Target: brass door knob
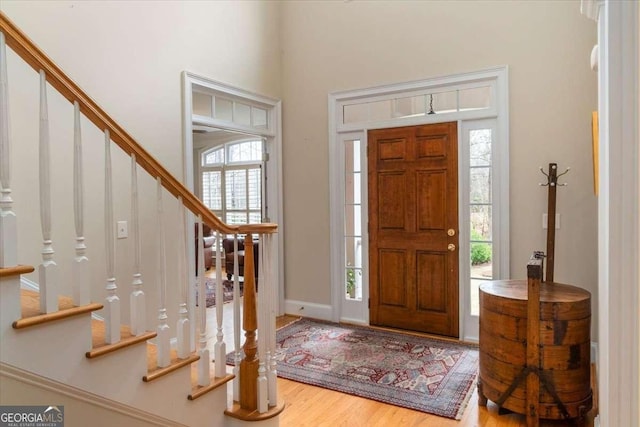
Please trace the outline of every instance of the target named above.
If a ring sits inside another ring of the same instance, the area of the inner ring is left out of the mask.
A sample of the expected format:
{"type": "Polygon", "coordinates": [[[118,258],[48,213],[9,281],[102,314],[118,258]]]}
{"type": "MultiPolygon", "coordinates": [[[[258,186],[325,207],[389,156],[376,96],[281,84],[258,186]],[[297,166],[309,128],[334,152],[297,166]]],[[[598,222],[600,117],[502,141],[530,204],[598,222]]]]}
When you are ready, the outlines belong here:
{"type": "Polygon", "coordinates": [[[448,243],[447,249],[452,252],[456,250],[456,248],[455,244],[450,243],[449,245],[448,243]]]}
{"type": "Polygon", "coordinates": [[[454,229],[448,229],[447,234],[451,237],[455,236],[456,233],[454,229]]]}

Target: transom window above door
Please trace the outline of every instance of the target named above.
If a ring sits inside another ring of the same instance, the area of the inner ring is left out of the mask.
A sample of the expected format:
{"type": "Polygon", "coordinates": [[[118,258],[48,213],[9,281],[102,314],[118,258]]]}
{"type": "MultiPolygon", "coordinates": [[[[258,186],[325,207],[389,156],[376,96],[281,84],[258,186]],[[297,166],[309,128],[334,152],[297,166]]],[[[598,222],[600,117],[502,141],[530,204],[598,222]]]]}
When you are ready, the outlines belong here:
{"type": "Polygon", "coordinates": [[[201,152],[201,198],[205,205],[226,222],[230,224],[237,224],[260,223],[262,219],[262,185],[263,181],[262,176],[263,142],[261,139],[227,143],[201,152]]]}
{"type": "Polygon", "coordinates": [[[211,118],[216,120],[228,122],[243,126],[247,126],[260,129],[266,129],[269,127],[268,116],[268,111],[266,107],[255,103],[252,104],[245,100],[239,100],[229,96],[194,91],[192,98],[192,110],[194,116],[199,116],[203,119],[211,118]]]}

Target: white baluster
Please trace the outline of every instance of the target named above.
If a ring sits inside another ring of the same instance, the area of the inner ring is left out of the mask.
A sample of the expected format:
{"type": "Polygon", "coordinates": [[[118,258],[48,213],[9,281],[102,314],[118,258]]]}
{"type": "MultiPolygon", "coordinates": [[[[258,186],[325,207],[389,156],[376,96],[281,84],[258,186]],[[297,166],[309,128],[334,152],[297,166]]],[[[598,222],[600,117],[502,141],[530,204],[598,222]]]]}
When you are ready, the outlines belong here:
{"type": "MultiPolygon", "coordinates": [[[[268,390],[266,360],[267,330],[267,319],[268,311],[266,297],[264,278],[264,265],[263,248],[264,242],[263,233],[260,236],[260,242],[258,246],[258,253],[255,254],[255,259],[258,264],[258,277],[256,282],[259,286],[260,292],[257,293],[258,317],[258,348],[259,366],[258,370],[257,387],[258,392],[257,397],[257,409],[259,413],[267,412],[269,403],[268,398],[268,390]]],[[[252,242],[245,242],[245,244],[252,244],[252,242]]],[[[245,270],[245,276],[248,271],[245,270]]]]}
{"type": "Polygon", "coordinates": [[[7,267],[17,265],[17,227],[16,216],[12,209],[13,205],[13,201],[11,195],[10,180],[11,176],[11,156],[9,110],[6,45],[4,33],[0,33],[0,192],[0,267],[7,267]]]}
{"type": "Polygon", "coordinates": [[[234,233],[234,238],[233,242],[234,246],[234,260],[233,275],[234,279],[233,292],[233,303],[234,307],[233,311],[234,319],[234,365],[233,372],[235,376],[233,383],[233,398],[236,402],[240,400],[240,370],[239,368],[242,357],[240,340],[241,334],[241,326],[240,322],[241,316],[241,309],[239,287],[239,272],[238,249],[238,235],[234,233]]]}
{"type": "Polygon", "coordinates": [[[266,337],[268,342],[267,347],[267,351],[268,373],[267,373],[269,393],[269,402],[271,406],[277,405],[278,396],[277,377],[277,361],[275,356],[276,344],[276,307],[277,289],[273,265],[274,241],[273,234],[268,234],[265,238],[263,253],[264,253],[265,279],[263,286],[261,288],[268,297],[269,301],[268,308],[269,309],[268,316],[266,337]]]}
{"type": "Polygon", "coordinates": [[[57,266],[53,258],[54,252],[52,245],[51,228],[51,201],[50,178],[49,130],[47,97],[46,78],[45,73],[41,69],[40,74],[40,121],[39,144],[39,173],[40,195],[40,214],[43,239],[43,248],[41,252],[43,260],[39,267],[40,309],[42,313],[50,313],[58,310],[57,284],[58,276],[57,266]]]}
{"type": "Polygon", "coordinates": [[[187,272],[186,245],[187,234],[186,231],[186,210],[181,195],[178,199],[178,208],[180,213],[179,220],[180,223],[179,228],[178,280],[181,292],[181,301],[179,307],[179,318],[177,322],[177,351],[179,359],[184,359],[189,356],[191,347],[190,340],[190,322],[188,317],[187,302],[187,290],[189,282],[189,276],[187,272]]]}
{"type": "Polygon", "coordinates": [[[105,135],[105,201],[104,205],[105,211],[105,236],[106,250],[107,278],[105,306],[105,343],[110,344],[117,343],[120,339],[120,301],[117,295],[117,287],[115,275],[115,228],[113,210],[112,174],[111,155],[111,146],[110,133],[107,128],[104,133],[105,135]]]}
{"type": "Polygon", "coordinates": [[[198,353],[200,357],[198,364],[198,386],[208,386],[210,383],[210,370],[209,351],[207,348],[206,325],[207,321],[206,316],[206,298],[204,269],[204,240],[202,218],[199,214],[197,218],[198,226],[198,274],[198,306],[200,317],[199,340],[199,348],[198,353]]]}
{"type": "Polygon", "coordinates": [[[217,333],[217,340],[214,346],[215,372],[215,377],[224,377],[226,374],[226,345],[224,341],[223,326],[223,302],[224,294],[222,272],[222,268],[221,253],[222,249],[221,245],[222,237],[221,233],[217,230],[216,235],[216,305],[217,333]]]}
{"type": "Polygon", "coordinates": [[[132,291],[130,295],[130,305],[131,335],[138,336],[146,332],[146,300],[144,292],[142,288],[143,283],[141,271],[141,244],[139,224],[139,196],[137,178],[137,166],[136,155],[132,153],[131,158],[131,231],[134,247],[134,271],[132,283],[132,291]]]}
{"type": "Polygon", "coordinates": [[[157,177],[157,202],[159,229],[159,258],[158,262],[160,290],[159,291],[160,299],[158,320],[157,333],[157,366],[161,368],[166,367],[171,363],[170,350],[170,328],[168,324],[168,319],[166,307],[166,262],[164,214],[162,199],[162,194],[163,190],[161,177],[157,177]]]}
{"type": "Polygon", "coordinates": [[[90,302],[89,261],[86,255],[86,247],[83,228],[84,220],[84,197],[83,172],[81,125],[80,120],[81,120],[79,104],[76,100],[74,103],[74,218],[76,238],[74,266],[73,292],[73,300],[75,306],[85,305],[90,302]]]}

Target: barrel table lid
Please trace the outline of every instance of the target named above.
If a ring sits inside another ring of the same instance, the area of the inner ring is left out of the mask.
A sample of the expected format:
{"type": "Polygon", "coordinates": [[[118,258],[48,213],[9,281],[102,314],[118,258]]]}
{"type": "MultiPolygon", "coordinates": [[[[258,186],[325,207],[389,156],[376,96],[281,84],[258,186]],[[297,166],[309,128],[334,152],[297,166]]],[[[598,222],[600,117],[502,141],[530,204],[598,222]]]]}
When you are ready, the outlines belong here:
{"type": "MultiPolygon", "coordinates": [[[[540,288],[540,302],[578,302],[590,299],[591,294],[587,290],[574,286],[554,282],[552,283],[542,282],[540,288]]],[[[527,280],[499,280],[495,281],[489,281],[480,285],[480,290],[485,293],[499,297],[526,301],[528,292],[527,289],[527,280]]]]}

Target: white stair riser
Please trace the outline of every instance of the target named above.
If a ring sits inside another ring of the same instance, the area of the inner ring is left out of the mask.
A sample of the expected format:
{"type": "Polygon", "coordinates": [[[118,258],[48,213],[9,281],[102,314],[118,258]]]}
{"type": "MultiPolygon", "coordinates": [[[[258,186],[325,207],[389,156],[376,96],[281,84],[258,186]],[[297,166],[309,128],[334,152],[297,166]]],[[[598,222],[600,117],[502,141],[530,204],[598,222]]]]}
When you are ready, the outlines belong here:
{"type": "Polygon", "coordinates": [[[224,413],[227,403],[227,387],[223,386],[194,401],[188,401],[187,396],[191,390],[190,368],[184,368],[149,383],[142,382],[142,378],[147,372],[146,344],[140,344],[92,359],[87,359],[84,354],[91,349],[91,314],[87,314],[18,330],[12,328],[11,323],[20,317],[20,277],[7,277],[0,284],[0,361],[33,373],[121,403],[185,425],[197,427],[220,427],[228,425],[224,413]]]}

